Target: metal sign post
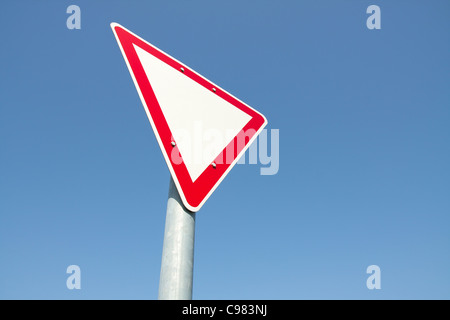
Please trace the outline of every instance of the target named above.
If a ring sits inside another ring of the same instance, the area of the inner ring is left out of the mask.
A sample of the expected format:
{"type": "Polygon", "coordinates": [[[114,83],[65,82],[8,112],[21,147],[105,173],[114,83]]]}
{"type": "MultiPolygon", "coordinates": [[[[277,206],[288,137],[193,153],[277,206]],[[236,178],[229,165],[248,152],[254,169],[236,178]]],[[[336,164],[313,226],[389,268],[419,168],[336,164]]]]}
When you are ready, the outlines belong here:
{"type": "Polygon", "coordinates": [[[163,246],[158,300],[192,300],[193,276],[194,249],[195,227],[195,213],[191,212],[184,207],[172,177],[170,181],[163,246]]]}
{"type": "Polygon", "coordinates": [[[199,210],[267,124],[267,119],[260,113],[182,63],[117,23],[111,23],[111,27],[124,58],[171,175],[166,218],[158,299],[192,299],[195,221],[195,213],[199,210]],[[216,133],[220,138],[201,150],[195,150],[184,136],[194,136],[194,145],[212,132],[216,133]],[[172,157],[176,153],[180,157],[172,157]]]}

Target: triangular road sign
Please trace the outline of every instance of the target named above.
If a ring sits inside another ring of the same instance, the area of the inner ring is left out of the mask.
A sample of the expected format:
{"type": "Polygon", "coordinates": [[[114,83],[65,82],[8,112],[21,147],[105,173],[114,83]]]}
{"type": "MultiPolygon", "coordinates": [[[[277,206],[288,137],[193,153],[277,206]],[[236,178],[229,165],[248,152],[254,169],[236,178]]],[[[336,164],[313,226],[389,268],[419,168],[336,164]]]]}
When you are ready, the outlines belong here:
{"type": "Polygon", "coordinates": [[[112,22],[111,26],[126,63],[178,191],[185,207],[194,212],[197,212],[268,122],[261,114],[180,62],[118,24],[112,22]]]}

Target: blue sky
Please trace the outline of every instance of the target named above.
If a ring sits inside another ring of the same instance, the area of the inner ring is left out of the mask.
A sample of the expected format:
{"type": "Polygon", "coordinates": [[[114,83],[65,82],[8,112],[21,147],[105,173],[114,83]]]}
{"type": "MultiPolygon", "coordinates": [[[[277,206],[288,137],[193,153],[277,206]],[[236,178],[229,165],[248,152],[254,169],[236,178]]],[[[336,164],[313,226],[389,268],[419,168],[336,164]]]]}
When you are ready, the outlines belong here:
{"type": "Polygon", "coordinates": [[[279,172],[275,175],[260,175],[261,164],[237,165],[197,214],[193,298],[200,299],[450,299],[450,128],[449,1],[216,1],[7,1],[0,12],[0,299],[157,299],[169,173],[109,24],[116,21],[214,82],[265,115],[269,122],[267,129],[279,129],[279,172]],[[81,290],[66,289],[66,267],[75,264],[81,267],[81,290]],[[73,3],[81,7],[81,30],[66,29],[67,7],[73,3]],[[368,30],[366,8],[373,3],[381,8],[381,30],[368,30]],[[368,290],[366,268],[374,264],[381,268],[381,290],[368,290]]]}

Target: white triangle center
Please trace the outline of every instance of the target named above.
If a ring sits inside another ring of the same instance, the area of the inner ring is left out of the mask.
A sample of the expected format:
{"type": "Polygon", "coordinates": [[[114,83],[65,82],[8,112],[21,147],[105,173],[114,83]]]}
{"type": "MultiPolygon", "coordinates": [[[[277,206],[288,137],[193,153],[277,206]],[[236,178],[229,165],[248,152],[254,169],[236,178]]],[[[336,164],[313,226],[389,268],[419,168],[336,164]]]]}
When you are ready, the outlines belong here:
{"type": "MultiPolygon", "coordinates": [[[[192,181],[195,181],[250,120],[250,116],[216,95],[212,90],[207,89],[177,70],[158,59],[138,46],[134,45],[135,49],[161,108],[182,158],[186,166],[192,181]]],[[[173,154],[168,157],[178,156],[173,154]]]]}

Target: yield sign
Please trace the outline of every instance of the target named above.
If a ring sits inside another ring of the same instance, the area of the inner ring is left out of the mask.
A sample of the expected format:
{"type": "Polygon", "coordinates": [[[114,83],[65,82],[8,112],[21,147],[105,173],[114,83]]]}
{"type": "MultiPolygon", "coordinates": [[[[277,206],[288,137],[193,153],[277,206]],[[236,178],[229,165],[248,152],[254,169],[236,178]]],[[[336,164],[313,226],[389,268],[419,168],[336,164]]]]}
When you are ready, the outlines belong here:
{"type": "Polygon", "coordinates": [[[118,24],[112,22],[111,26],[158,142],[184,205],[193,212],[197,212],[264,127],[268,123],[264,116],[193,70],[118,24]]]}

